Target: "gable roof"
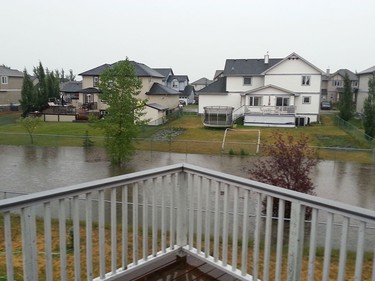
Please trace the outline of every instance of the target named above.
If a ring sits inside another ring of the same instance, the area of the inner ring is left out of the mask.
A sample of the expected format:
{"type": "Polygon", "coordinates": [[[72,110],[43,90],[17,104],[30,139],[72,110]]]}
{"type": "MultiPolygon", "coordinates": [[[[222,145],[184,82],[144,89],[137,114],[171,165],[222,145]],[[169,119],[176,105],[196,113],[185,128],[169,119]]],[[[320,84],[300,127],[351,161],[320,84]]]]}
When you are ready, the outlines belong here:
{"type": "Polygon", "coordinates": [[[204,77],[202,78],[201,78],[190,84],[193,85],[206,85],[206,86],[213,82],[213,81],[208,79],[204,77]]]}
{"type": "Polygon", "coordinates": [[[269,59],[267,64],[263,59],[227,59],[225,65],[223,72],[223,76],[234,76],[261,75],[265,71],[271,67],[283,60],[281,59],[269,59]]]}
{"type": "Polygon", "coordinates": [[[375,66],[374,66],[372,67],[371,67],[360,72],[357,74],[370,74],[375,72],[375,66]]]}
{"type": "Polygon", "coordinates": [[[186,96],[188,96],[192,94],[193,93],[195,93],[195,90],[193,86],[191,85],[187,85],[181,93],[180,91],[181,95],[186,96]]]}
{"type": "Polygon", "coordinates": [[[216,93],[214,94],[221,93],[227,93],[226,88],[226,77],[220,77],[219,79],[198,91],[197,93],[201,94],[211,94],[216,93]]]}
{"type": "Polygon", "coordinates": [[[178,95],[181,93],[173,89],[158,83],[154,83],[150,89],[146,94],[147,95],[178,95]]]}
{"type": "Polygon", "coordinates": [[[169,74],[174,75],[172,68],[152,68],[159,73],[164,76],[165,79],[169,74]]]}
{"type": "Polygon", "coordinates": [[[89,70],[81,73],[77,75],[84,76],[98,76],[106,69],[112,66],[110,65],[112,64],[104,64],[89,70]]]}
{"type": "Polygon", "coordinates": [[[82,89],[82,81],[70,81],[63,83],[60,87],[60,92],[71,93],[79,93],[82,89]]]}
{"type": "MultiPolygon", "coordinates": [[[[129,61],[129,63],[133,65],[135,69],[136,76],[139,77],[152,77],[163,78],[164,76],[155,70],[152,69],[146,65],[142,63],[140,63],[133,61],[129,61]]],[[[87,71],[83,72],[78,75],[83,76],[98,76],[106,69],[116,64],[118,62],[111,64],[104,64],[102,65],[87,71]]]]}
{"type": "Polygon", "coordinates": [[[322,74],[324,74],[324,72],[320,69],[311,63],[300,56],[294,52],[285,58],[281,60],[269,68],[262,72],[263,75],[272,69],[284,62],[284,61],[296,58],[299,59],[313,68],[322,74]]]}
{"type": "Polygon", "coordinates": [[[296,96],[299,96],[299,94],[297,93],[284,88],[280,87],[270,84],[265,86],[264,86],[254,89],[248,91],[242,94],[243,95],[251,94],[257,92],[262,91],[262,90],[271,88],[274,89],[296,96]]]}
{"type": "Polygon", "coordinates": [[[337,70],[333,75],[332,73],[332,76],[339,75],[343,77],[347,74],[349,78],[351,81],[355,81],[359,79],[358,78],[356,74],[355,74],[351,71],[347,69],[341,69],[337,70]]]}
{"type": "Polygon", "coordinates": [[[168,82],[172,81],[172,80],[176,79],[180,82],[189,81],[189,79],[187,75],[173,75],[168,78],[168,82]]]}
{"type": "Polygon", "coordinates": [[[22,77],[24,76],[23,72],[13,69],[8,68],[3,66],[0,66],[0,76],[18,77],[22,77]]]}

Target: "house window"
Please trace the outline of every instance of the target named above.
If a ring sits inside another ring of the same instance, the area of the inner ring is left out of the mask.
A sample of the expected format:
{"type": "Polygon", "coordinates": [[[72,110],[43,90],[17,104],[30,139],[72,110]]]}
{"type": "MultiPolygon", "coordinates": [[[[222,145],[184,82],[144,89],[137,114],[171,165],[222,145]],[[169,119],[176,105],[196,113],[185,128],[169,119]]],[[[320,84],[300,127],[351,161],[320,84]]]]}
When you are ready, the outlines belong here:
{"type": "Polygon", "coordinates": [[[289,106],[289,97],[277,97],[276,102],[276,106],[289,106]]]}
{"type": "Polygon", "coordinates": [[[8,84],[8,77],[6,76],[1,76],[1,84],[8,84]]]}
{"type": "Polygon", "coordinates": [[[357,87],[358,85],[358,81],[352,81],[352,87],[357,87]]]}
{"type": "Polygon", "coordinates": [[[339,87],[341,87],[342,86],[342,82],[344,81],[341,80],[333,80],[332,82],[332,86],[339,87]]]}
{"type": "Polygon", "coordinates": [[[261,106],[262,102],[262,97],[250,96],[249,105],[252,106],[261,106]]]}
{"type": "Polygon", "coordinates": [[[311,97],[309,96],[304,96],[302,102],[304,104],[310,104],[311,102],[311,97]]]}
{"type": "Polygon", "coordinates": [[[251,85],[251,77],[244,77],[243,82],[244,85],[251,85]]]}
{"type": "Polygon", "coordinates": [[[173,80],[172,85],[173,88],[178,88],[179,87],[178,82],[177,80],[173,80]]]}
{"type": "Polygon", "coordinates": [[[94,76],[93,79],[93,86],[96,87],[98,86],[99,82],[99,76],[94,76]]]}
{"type": "Polygon", "coordinates": [[[310,86],[310,78],[312,77],[308,76],[302,76],[302,85],[305,86],[310,86]]]}

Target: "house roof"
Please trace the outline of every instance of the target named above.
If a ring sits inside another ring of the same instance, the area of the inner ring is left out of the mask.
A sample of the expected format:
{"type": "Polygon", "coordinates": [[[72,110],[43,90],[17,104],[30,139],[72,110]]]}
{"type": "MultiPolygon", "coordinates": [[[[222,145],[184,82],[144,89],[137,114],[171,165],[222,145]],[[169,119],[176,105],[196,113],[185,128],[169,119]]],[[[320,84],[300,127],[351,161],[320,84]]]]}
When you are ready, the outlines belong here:
{"type": "Polygon", "coordinates": [[[339,75],[343,77],[345,77],[346,74],[348,74],[349,79],[352,81],[357,81],[358,79],[357,75],[351,71],[347,69],[341,69],[337,70],[333,75],[332,73],[332,76],[339,75]]]}
{"type": "Polygon", "coordinates": [[[186,96],[188,96],[195,92],[195,90],[193,86],[191,85],[187,85],[181,93],[181,95],[186,96]]]}
{"type": "MultiPolygon", "coordinates": [[[[129,61],[129,63],[133,65],[135,69],[136,75],[136,76],[141,77],[152,77],[163,78],[164,76],[155,70],[152,69],[146,65],[142,63],[140,63],[133,61],[129,61]]],[[[103,71],[109,67],[112,67],[115,63],[111,64],[105,64],[79,74],[79,75],[84,76],[99,76],[103,71]]]]}
{"type": "Polygon", "coordinates": [[[13,69],[8,68],[3,66],[0,66],[0,76],[18,77],[22,77],[24,76],[23,72],[13,69]]]}
{"type": "Polygon", "coordinates": [[[370,74],[375,72],[375,66],[374,66],[372,67],[371,67],[362,71],[358,73],[359,75],[364,74],[370,74]]]}
{"type": "Polygon", "coordinates": [[[87,87],[89,88],[82,89],[80,92],[80,93],[87,94],[91,94],[100,93],[100,90],[94,87],[87,87]]]}
{"type": "Polygon", "coordinates": [[[226,77],[220,77],[220,78],[207,86],[198,91],[199,94],[212,94],[223,93],[227,93],[226,88],[226,77]]]}
{"type": "Polygon", "coordinates": [[[264,86],[254,89],[248,91],[242,94],[245,95],[250,94],[261,91],[265,89],[269,89],[270,88],[278,90],[286,93],[289,94],[296,96],[300,95],[297,93],[284,88],[280,87],[270,84],[265,86],[264,86]]]}
{"type": "MultiPolygon", "coordinates": [[[[299,59],[316,70],[322,74],[324,73],[323,71],[314,65],[297,54],[293,52],[293,53],[288,56],[285,58],[281,60],[267,69],[263,72],[260,74],[264,75],[267,72],[274,68],[278,65],[287,60],[295,59],[299,59]]],[[[271,59],[270,60],[271,62],[271,59]]]]}
{"type": "Polygon", "coordinates": [[[150,89],[146,94],[149,95],[178,95],[181,94],[177,91],[168,87],[158,83],[154,83],[150,89]]]}
{"type": "Polygon", "coordinates": [[[216,79],[223,74],[223,70],[216,70],[214,76],[214,81],[216,79]]]}
{"type": "Polygon", "coordinates": [[[269,59],[269,61],[266,65],[263,58],[261,59],[227,59],[225,65],[223,72],[223,76],[238,76],[255,75],[259,75],[282,60],[283,59],[269,59]]]}
{"type": "Polygon", "coordinates": [[[112,65],[110,64],[104,64],[89,70],[81,73],[77,75],[84,76],[98,76],[106,69],[112,65]]]}
{"type": "Polygon", "coordinates": [[[176,79],[180,82],[189,81],[189,79],[187,75],[172,75],[174,76],[170,76],[168,79],[168,83],[169,82],[173,80],[176,79]]]}
{"type": "Polygon", "coordinates": [[[67,81],[69,82],[62,83],[61,87],[60,85],[60,90],[61,92],[70,93],[76,93],[81,92],[82,88],[82,81],[67,81]]]}
{"type": "Polygon", "coordinates": [[[165,111],[169,109],[168,107],[157,103],[148,103],[150,104],[146,104],[146,106],[156,109],[160,111],[165,111]]]}
{"type": "Polygon", "coordinates": [[[213,81],[208,79],[204,77],[202,78],[201,78],[190,84],[193,85],[206,85],[206,86],[213,82],[213,81]]]}
{"type": "Polygon", "coordinates": [[[172,68],[153,68],[154,70],[158,72],[166,78],[169,74],[174,75],[172,68]]]}

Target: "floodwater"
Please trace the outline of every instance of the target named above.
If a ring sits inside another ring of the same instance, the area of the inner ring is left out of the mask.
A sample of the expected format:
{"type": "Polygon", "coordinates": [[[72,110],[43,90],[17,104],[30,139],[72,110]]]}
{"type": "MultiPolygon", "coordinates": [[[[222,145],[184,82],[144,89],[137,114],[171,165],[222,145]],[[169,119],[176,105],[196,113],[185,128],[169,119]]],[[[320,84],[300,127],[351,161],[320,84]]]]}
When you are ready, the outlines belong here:
{"type": "MultiPolygon", "coordinates": [[[[76,184],[151,168],[183,162],[247,178],[247,170],[255,158],[250,157],[216,156],[140,151],[128,164],[125,169],[113,168],[107,160],[105,151],[100,148],[85,149],[80,147],[43,147],[21,146],[0,146],[0,191],[29,193],[76,184]]],[[[375,210],[375,165],[350,162],[321,161],[313,172],[312,177],[316,187],[317,196],[335,200],[365,208],[375,210]]]]}

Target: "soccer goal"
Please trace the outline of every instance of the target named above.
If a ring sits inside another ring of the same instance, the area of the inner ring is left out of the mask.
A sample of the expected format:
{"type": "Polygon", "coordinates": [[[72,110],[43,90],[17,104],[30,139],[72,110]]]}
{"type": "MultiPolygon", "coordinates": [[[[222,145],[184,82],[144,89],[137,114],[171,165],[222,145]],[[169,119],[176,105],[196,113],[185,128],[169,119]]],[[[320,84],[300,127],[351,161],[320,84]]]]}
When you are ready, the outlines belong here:
{"type": "Polygon", "coordinates": [[[224,133],[222,144],[222,152],[226,152],[230,154],[237,154],[241,155],[252,154],[258,154],[260,147],[260,130],[253,130],[239,129],[227,128],[224,133]]]}

